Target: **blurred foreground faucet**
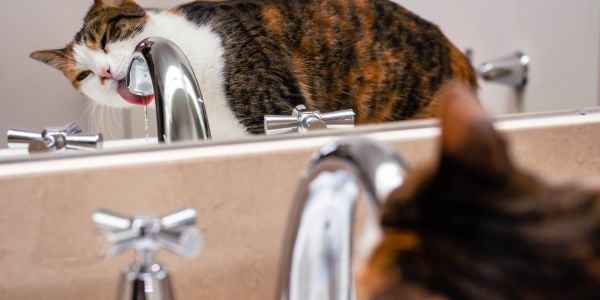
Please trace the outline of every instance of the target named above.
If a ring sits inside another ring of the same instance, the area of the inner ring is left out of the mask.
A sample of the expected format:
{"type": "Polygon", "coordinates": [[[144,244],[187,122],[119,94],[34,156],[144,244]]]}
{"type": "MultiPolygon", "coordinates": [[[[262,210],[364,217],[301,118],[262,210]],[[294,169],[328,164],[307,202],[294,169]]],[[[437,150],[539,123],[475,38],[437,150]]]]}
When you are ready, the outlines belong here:
{"type": "MultiPolygon", "coordinates": [[[[378,209],[389,194],[404,182],[406,166],[396,155],[393,149],[377,142],[365,139],[355,139],[333,143],[321,149],[305,171],[303,179],[295,195],[284,243],[279,280],[277,299],[286,300],[347,300],[354,299],[354,290],[352,268],[352,239],[356,205],[362,188],[371,213],[371,222],[376,222],[378,209]]],[[[378,224],[371,223],[372,229],[378,230],[378,224]]]]}
{"type": "Polygon", "coordinates": [[[180,141],[206,140],[211,138],[210,130],[203,97],[190,63],[181,50],[172,42],[166,39],[157,37],[152,37],[144,40],[138,44],[132,57],[126,79],[127,87],[132,94],[140,96],[149,96],[154,94],[157,116],[157,131],[159,141],[169,143],[180,141]]]}
{"type": "Polygon", "coordinates": [[[96,229],[103,233],[107,240],[111,243],[111,247],[106,255],[107,258],[113,257],[130,249],[135,250],[137,257],[135,262],[128,267],[122,274],[117,296],[117,300],[173,300],[175,297],[168,273],[156,260],[156,251],[164,249],[192,260],[199,253],[201,244],[201,234],[195,227],[196,211],[190,208],[177,211],[161,217],[156,215],[140,215],[132,217],[126,216],[104,209],[96,211],[92,217],[96,229]]]}

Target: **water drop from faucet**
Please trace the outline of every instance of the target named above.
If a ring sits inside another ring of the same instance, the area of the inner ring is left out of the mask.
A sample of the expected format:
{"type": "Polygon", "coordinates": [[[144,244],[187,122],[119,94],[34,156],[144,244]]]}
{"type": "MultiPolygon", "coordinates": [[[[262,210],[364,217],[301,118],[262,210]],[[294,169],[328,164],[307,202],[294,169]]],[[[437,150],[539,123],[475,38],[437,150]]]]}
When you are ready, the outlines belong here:
{"type": "Polygon", "coordinates": [[[144,119],[145,121],[144,126],[145,132],[145,136],[147,143],[149,140],[149,127],[148,110],[148,105],[145,105],[144,108],[144,119]]]}

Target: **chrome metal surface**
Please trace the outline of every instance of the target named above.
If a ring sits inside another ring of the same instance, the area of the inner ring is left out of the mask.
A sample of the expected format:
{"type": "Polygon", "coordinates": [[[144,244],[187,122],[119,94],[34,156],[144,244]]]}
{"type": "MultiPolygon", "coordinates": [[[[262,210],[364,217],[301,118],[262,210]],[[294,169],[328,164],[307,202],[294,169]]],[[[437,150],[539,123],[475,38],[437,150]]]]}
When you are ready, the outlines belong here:
{"type": "Polygon", "coordinates": [[[520,52],[516,52],[515,54],[490,61],[483,64],[477,70],[479,76],[487,81],[508,85],[520,89],[524,88],[527,84],[528,80],[528,70],[531,59],[530,57],[520,52]]]}
{"type": "Polygon", "coordinates": [[[117,300],[168,300],[175,299],[175,296],[173,288],[171,284],[169,273],[161,268],[160,265],[156,264],[149,267],[143,264],[135,263],[122,273],[119,285],[119,292],[117,296],[117,300]]]}
{"type": "Polygon", "coordinates": [[[79,126],[74,123],[70,123],[62,127],[51,127],[44,129],[41,133],[37,133],[30,131],[12,129],[7,132],[8,144],[9,148],[18,149],[27,148],[30,153],[59,151],[68,149],[75,150],[96,150],[102,147],[103,138],[102,134],[89,134],[83,133],[79,126]]]}
{"type": "MultiPolygon", "coordinates": [[[[277,297],[284,300],[327,299],[343,300],[354,299],[354,288],[352,280],[352,238],[355,208],[362,188],[371,210],[371,221],[375,222],[379,207],[392,191],[404,182],[406,166],[390,147],[374,141],[365,139],[352,139],[337,142],[324,147],[318,152],[303,174],[303,179],[296,193],[287,230],[282,257],[277,297]]],[[[378,225],[371,223],[370,228],[377,231],[378,225]]]]}
{"type": "Polygon", "coordinates": [[[161,217],[156,215],[141,215],[130,217],[104,209],[99,210],[93,214],[92,219],[96,227],[112,245],[106,256],[112,257],[131,249],[137,252],[137,259],[122,275],[117,299],[154,300],[167,300],[174,299],[174,295],[167,271],[162,268],[156,261],[155,253],[160,249],[164,249],[190,259],[196,257],[200,250],[201,244],[201,233],[195,228],[196,210],[187,208],[161,217]]]}
{"type": "Polygon", "coordinates": [[[293,111],[291,116],[264,115],[264,127],[266,135],[272,135],[296,132],[305,132],[313,130],[326,129],[340,129],[353,128],[355,124],[355,113],[351,110],[345,110],[327,113],[322,113],[319,111],[308,111],[304,105],[298,105],[293,111]]]}
{"type": "Polygon", "coordinates": [[[131,93],[142,96],[147,96],[154,93],[157,113],[158,139],[162,142],[170,143],[180,141],[206,140],[211,138],[210,129],[202,95],[194,73],[188,60],[180,49],[172,42],[166,39],[157,37],[152,37],[144,40],[138,44],[132,57],[126,79],[128,87],[131,93]]]}
{"type": "Polygon", "coordinates": [[[8,147],[12,149],[27,149],[32,140],[43,140],[42,133],[16,129],[11,129],[7,131],[7,137],[8,147]]]}

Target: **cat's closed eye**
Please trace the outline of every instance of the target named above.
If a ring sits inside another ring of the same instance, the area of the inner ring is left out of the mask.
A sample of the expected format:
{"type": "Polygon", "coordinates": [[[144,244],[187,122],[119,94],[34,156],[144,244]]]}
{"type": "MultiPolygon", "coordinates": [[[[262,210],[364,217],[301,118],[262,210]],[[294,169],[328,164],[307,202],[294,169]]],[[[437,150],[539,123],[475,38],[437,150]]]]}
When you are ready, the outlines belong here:
{"type": "Polygon", "coordinates": [[[89,77],[92,73],[91,71],[87,70],[79,73],[76,78],[77,81],[82,81],[89,77]]]}
{"type": "Polygon", "coordinates": [[[105,51],[106,53],[106,48],[108,37],[108,28],[103,35],[101,41],[101,49],[105,51]]]}

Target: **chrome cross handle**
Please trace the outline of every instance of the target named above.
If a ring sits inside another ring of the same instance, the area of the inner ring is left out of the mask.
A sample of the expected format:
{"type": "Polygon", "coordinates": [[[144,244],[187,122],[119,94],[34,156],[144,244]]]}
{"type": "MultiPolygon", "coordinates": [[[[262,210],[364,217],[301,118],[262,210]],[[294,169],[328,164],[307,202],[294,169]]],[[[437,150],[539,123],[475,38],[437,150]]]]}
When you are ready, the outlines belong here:
{"type": "Polygon", "coordinates": [[[190,259],[196,257],[201,247],[201,233],[195,228],[196,213],[194,209],[187,208],[163,216],[151,215],[126,216],[105,209],[101,209],[95,212],[92,217],[95,226],[106,238],[111,244],[106,257],[113,257],[130,249],[136,251],[137,259],[122,275],[117,300],[174,300],[174,294],[168,272],[159,265],[156,260],[156,251],[164,249],[190,259]]]}
{"type": "Polygon", "coordinates": [[[27,148],[30,153],[43,152],[54,152],[67,149],[78,150],[94,150],[102,148],[103,137],[101,133],[95,134],[87,134],[83,133],[80,127],[72,122],[62,127],[52,127],[46,128],[40,133],[31,131],[12,129],[7,131],[8,148],[18,149],[27,148]]]}
{"type": "Polygon", "coordinates": [[[95,212],[92,217],[95,226],[106,238],[113,245],[106,255],[109,257],[113,257],[127,250],[132,249],[143,254],[149,253],[153,254],[160,249],[164,249],[190,259],[195,257],[199,253],[201,242],[201,236],[195,226],[196,214],[196,210],[187,208],[177,211],[161,217],[156,215],[140,215],[132,217],[119,214],[106,209],[101,209],[95,212]]]}
{"type": "Polygon", "coordinates": [[[355,113],[351,110],[345,110],[327,113],[322,113],[318,110],[314,111],[310,111],[303,105],[299,105],[294,108],[291,116],[264,115],[264,128],[266,135],[273,135],[297,132],[307,132],[312,130],[325,129],[341,129],[354,128],[355,124],[355,113]]]}

